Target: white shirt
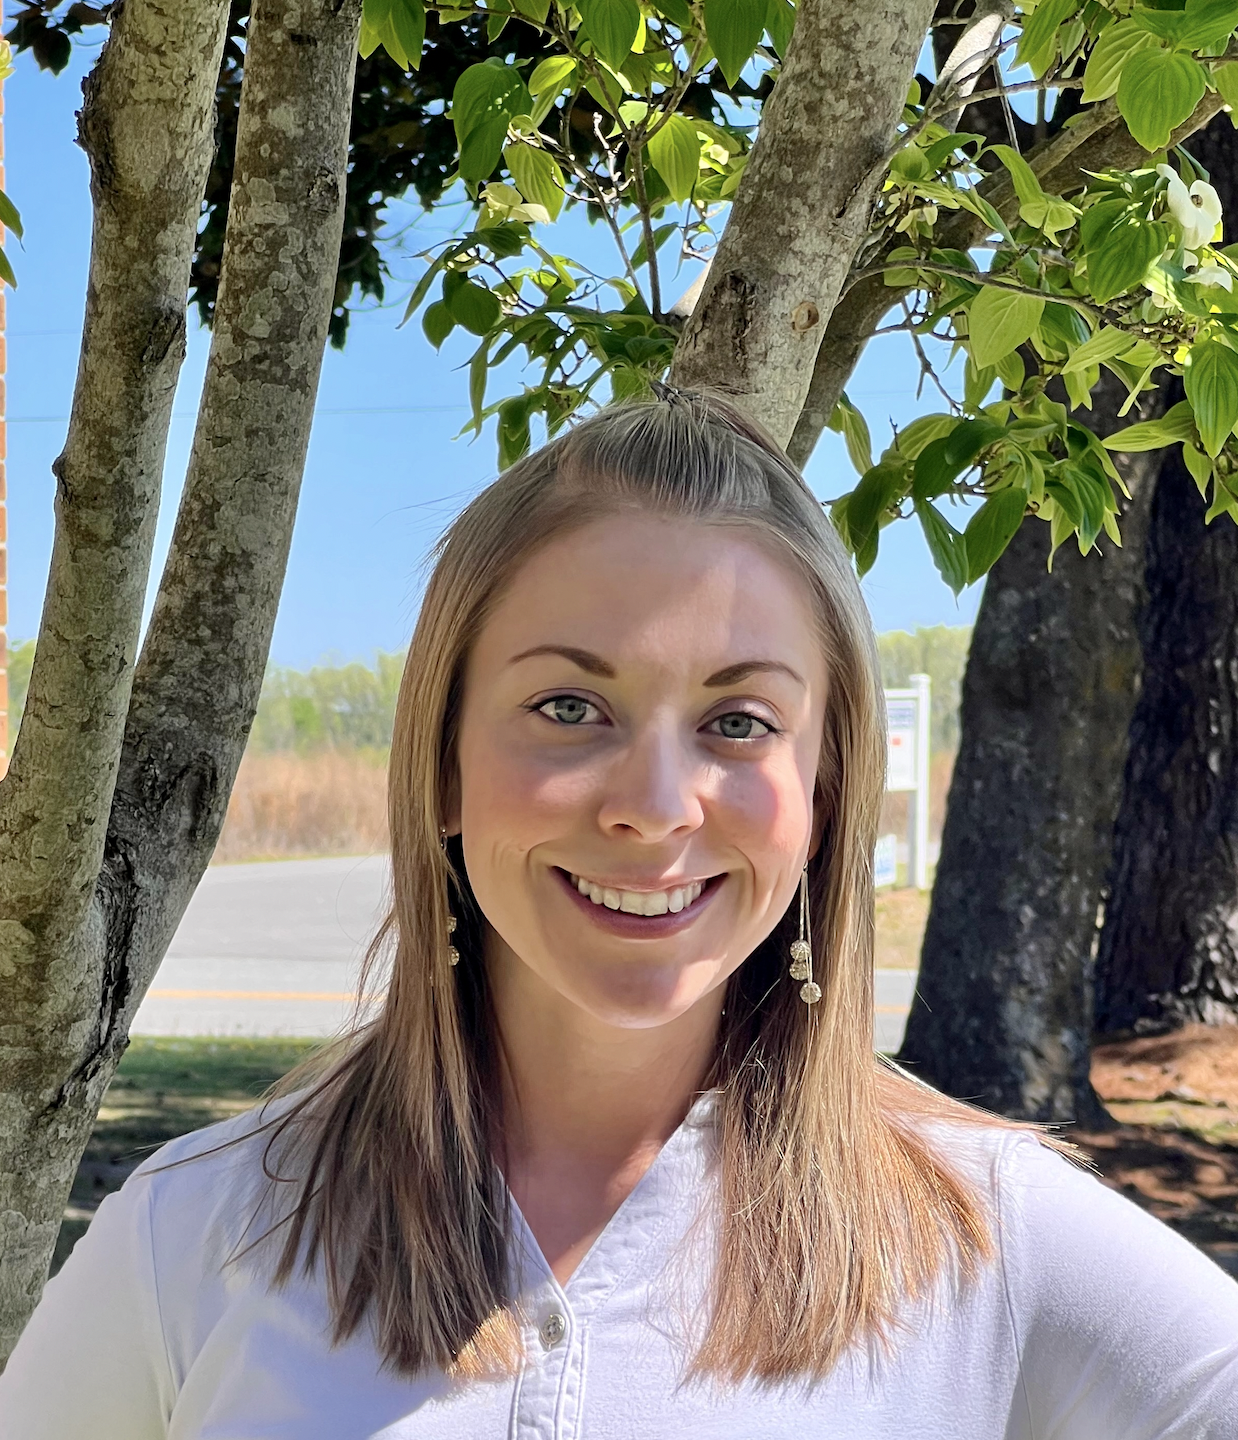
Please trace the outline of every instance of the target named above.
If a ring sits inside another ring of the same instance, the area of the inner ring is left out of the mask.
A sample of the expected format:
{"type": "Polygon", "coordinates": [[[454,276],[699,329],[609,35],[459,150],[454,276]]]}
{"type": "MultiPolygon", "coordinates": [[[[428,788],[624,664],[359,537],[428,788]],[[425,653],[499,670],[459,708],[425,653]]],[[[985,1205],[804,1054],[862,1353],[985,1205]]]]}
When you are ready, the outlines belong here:
{"type": "Polygon", "coordinates": [[[107,1199],[39,1306],[0,1381],[1,1440],[543,1440],[1078,1440],[1238,1440],[1238,1286],[1189,1243],[1028,1136],[1003,1131],[951,1132],[951,1154],[991,1192],[997,1215],[998,1258],[967,1288],[944,1279],[931,1299],[908,1309],[888,1357],[859,1345],[821,1385],[723,1390],[678,1384],[685,1352],[672,1294],[703,1293],[709,1254],[684,1239],[708,1184],[713,1127],[707,1096],[677,1131],[565,1286],[559,1286],[517,1214],[527,1359],[517,1377],[455,1386],[439,1373],[409,1380],[384,1371],[366,1328],[332,1349],[323,1290],[312,1279],[271,1290],[256,1256],[222,1267],[250,1213],[262,1145],[254,1140],[169,1171],[151,1168],[199,1151],[253,1124],[247,1117],[174,1141],[107,1199]]]}

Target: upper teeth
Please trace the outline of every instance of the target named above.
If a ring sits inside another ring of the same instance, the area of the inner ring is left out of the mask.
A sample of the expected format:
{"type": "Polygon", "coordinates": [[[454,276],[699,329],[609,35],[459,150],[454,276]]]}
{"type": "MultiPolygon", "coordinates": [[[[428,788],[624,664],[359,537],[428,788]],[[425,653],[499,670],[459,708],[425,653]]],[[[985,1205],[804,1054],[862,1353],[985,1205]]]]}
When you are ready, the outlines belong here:
{"type": "Polygon", "coordinates": [[[705,882],[693,882],[686,886],[658,892],[636,892],[606,887],[578,875],[571,875],[571,881],[582,895],[588,896],[595,905],[603,905],[610,909],[646,916],[657,916],[668,912],[677,913],[693,903],[703,891],[705,882]]]}

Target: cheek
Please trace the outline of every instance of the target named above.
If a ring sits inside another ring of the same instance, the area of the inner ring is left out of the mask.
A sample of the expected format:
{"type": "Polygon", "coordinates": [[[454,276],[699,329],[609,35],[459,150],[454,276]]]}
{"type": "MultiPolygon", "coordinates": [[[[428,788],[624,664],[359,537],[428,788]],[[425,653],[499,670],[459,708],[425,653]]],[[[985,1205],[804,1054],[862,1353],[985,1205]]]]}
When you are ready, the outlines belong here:
{"type": "Polygon", "coordinates": [[[552,758],[535,748],[503,739],[500,733],[460,736],[461,822],[476,841],[486,832],[502,832],[503,848],[525,849],[552,834],[562,833],[564,821],[582,815],[595,800],[596,777],[582,760],[578,764],[565,766],[563,755],[552,758]]]}
{"type": "Polygon", "coordinates": [[[812,825],[812,781],[806,779],[793,761],[788,759],[767,765],[745,767],[738,772],[724,777],[715,794],[715,813],[734,841],[756,860],[764,859],[779,865],[786,857],[797,856],[807,845],[812,825]]]}

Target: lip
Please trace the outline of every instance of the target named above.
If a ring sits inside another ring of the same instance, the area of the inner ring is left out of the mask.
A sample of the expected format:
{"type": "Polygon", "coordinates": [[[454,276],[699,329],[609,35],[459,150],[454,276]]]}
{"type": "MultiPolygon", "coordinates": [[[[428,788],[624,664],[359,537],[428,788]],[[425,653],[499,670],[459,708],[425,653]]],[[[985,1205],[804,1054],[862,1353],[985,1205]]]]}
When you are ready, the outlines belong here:
{"type": "MultiPolygon", "coordinates": [[[[552,868],[556,881],[580,911],[602,930],[627,938],[646,939],[660,939],[676,934],[694,922],[719,892],[727,878],[725,873],[706,879],[703,891],[692,904],[677,912],[654,916],[637,915],[595,904],[572,884],[568,873],[556,866],[552,868]]],[[[616,886],[647,891],[666,888],[665,884],[657,887],[646,886],[616,886]]]]}

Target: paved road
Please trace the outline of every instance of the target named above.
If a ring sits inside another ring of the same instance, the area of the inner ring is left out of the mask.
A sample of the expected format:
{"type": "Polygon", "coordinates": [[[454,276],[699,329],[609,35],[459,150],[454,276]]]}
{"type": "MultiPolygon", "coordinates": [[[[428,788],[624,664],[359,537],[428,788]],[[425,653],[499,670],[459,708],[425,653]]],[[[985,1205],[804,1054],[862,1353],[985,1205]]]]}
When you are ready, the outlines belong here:
{"type": "MultiPolygon", "coordinates": [[[[134,1023],[134,1034],[331,1036],[345,1021],[354,1007],[359,967],[365,948],[385,912],[388,871],[386,856],[211,867],[207,871],[134,1023]]],[[[877,970],[875,1044],[885,1051],[897,1049],[914,985],[914,970],[877,970]]]]}

